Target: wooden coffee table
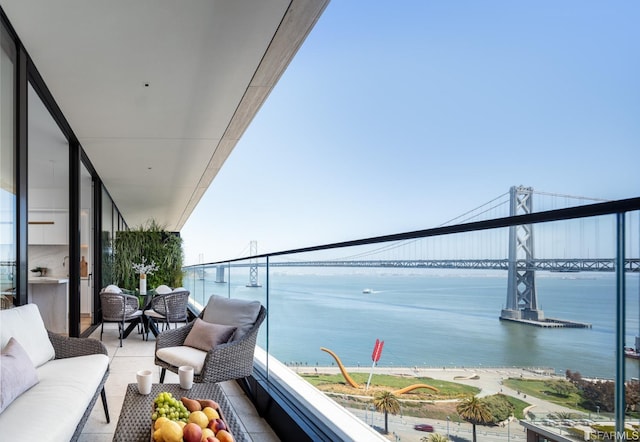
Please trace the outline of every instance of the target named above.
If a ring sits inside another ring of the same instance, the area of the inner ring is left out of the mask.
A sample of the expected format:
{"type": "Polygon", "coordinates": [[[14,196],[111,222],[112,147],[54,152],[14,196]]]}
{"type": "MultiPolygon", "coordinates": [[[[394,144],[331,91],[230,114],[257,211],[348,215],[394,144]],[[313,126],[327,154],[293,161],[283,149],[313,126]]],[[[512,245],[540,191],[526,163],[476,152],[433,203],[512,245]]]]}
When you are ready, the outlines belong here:
{"type": "Polygon", "coordinates": [[[170,392],[177,400],[183,396],[200,399],[211,399],[217,402],[220,406],[222,416],[226,422],[236,442],[246,442],[247,440],[240,424],[231,406],[219,385],[215,384],[194,383],[191,390],[182,390],[178,384],[153,384],[150,395],[142,395],[138,393],[137,384],[133,383],[128,385],[113,440],[119,442],[149,442],[151,438],[151,412],[154,400],[159,392],[170,392]]]}

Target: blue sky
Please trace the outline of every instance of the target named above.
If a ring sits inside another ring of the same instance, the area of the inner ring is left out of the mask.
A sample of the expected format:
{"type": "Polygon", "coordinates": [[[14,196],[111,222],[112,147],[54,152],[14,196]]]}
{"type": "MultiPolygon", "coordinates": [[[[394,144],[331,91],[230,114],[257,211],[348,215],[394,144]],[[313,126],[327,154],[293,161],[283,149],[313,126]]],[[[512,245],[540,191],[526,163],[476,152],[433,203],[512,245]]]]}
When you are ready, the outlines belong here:
{"type": "Polygon", "coordinates": [[[547,192],[610,199],[637,197],[640,189],[640,85],[640,3],[635,1],[416,1],[374,2],[333,0],[299,51],[182,230],[187,264],[246,256],[250,240],[258,240],[258,251],[262,253],[434,227],[482,204],[520,184],[547,192]]]}

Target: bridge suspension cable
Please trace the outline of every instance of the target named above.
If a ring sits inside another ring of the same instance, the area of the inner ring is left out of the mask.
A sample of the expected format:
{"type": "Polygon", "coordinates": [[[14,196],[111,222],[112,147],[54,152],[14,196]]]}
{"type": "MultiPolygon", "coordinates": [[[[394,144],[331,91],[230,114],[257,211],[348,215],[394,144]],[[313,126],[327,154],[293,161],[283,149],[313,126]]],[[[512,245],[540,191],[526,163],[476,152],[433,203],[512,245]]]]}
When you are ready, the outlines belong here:
{"type": "Polygon", "coordinates": [[[459,224],[477,218],[478,215],[486,213],[490,210],[508,203],[509,201],[508,199],[497,205],[495,205],[479,213],[472,217],[467,218],[460,220],[462,218],[504,197],[509,195],[509,191],[504,193],[485,203],[458,216],[451,219],[443,223],[438,226],[439,227],[450,225],[455,221],[459,224]]]}

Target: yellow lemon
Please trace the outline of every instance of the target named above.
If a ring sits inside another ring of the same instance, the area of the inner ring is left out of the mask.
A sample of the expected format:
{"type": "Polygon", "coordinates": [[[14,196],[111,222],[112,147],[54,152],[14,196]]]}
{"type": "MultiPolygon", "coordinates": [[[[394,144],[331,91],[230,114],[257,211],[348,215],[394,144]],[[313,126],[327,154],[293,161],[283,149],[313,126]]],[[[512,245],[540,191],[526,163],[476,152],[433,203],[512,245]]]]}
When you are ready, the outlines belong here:
{"type": "Polygon", "coordinates": [[[202,411],[206,415],[209,420],[210,421],[215,419],[220,418],[219,413],[213,408],[209,407],[205,407],[202,411]]]}
{"type": "Polygon", "coordinates": [[[154,430],[158,430],[162,425],[164,423],[168,421],[169,421],[169,419],[165,417],[160,417],[158,418],[157,418],[154,424],[154,430]]]}
{"type": "Polygon", "coordinates": [[[182,429],[178,423],[174,421],[168,421],[163,424],[162,423],[161,432],[164,442],[182,442],[183,434],[182,429]]]}
{"type": "Polygon", "coordinates": [[[177,421],[177,422],[180,426],[183,430],[184,428],[185,427],[187,423],[183,421],[177,421]]]}
{"type": "Polygon", "coordinates": [[[195,423],[201,427],[202,429],[207,428],[208,424],[209,424],[209,420],[206,414],[202,411],[195,411],[190,413],[188,420],[191,423],[195,423]]]}

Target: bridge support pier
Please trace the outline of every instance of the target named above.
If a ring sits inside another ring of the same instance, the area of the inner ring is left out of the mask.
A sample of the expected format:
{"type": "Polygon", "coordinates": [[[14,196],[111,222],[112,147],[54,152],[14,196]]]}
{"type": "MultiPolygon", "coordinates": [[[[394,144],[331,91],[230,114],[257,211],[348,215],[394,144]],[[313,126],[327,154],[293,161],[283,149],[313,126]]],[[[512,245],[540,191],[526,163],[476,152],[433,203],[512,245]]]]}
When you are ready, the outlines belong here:
{"type": "MultiPolygon", "coordinates": [[[[509,234],[508,282],[506,308],[501,311],[500,319],[515,320],[536,321],[545,322],[544,312],[538,308],[535,281],[535,269],[533,265],[534,253],[533,226],[529,224],[520,226],[510,226],[509,234]]],[[[510,190],[510,216],[532,213],[532,201],[533,189],[529,187],[513,186],[510,190]]]]}
{"type": "Polygon", "coordinates": [[[225,283],[225,267],[223,266],[217,266],[216,269],[216,275],[215,282],[218,283],[225,283]]]}

